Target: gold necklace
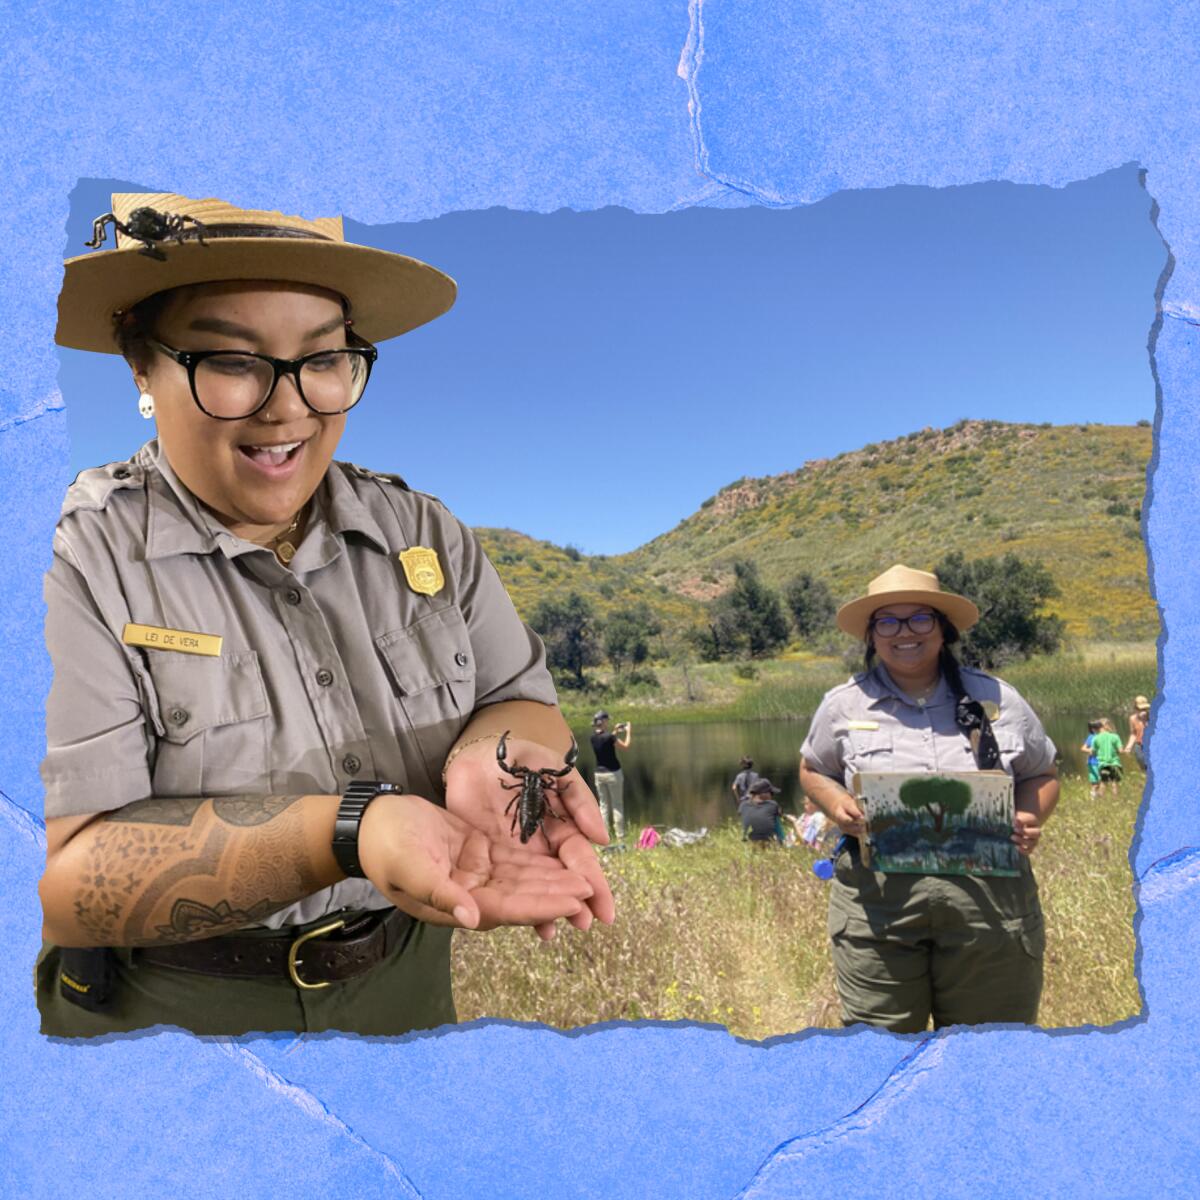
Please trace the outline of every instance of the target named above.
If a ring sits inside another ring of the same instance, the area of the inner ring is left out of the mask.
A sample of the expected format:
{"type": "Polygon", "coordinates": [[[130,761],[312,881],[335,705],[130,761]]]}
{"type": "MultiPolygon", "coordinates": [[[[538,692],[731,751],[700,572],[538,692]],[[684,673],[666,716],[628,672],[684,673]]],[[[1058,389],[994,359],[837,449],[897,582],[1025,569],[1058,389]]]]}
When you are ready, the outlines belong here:
{"type": "Polygon", "coordinates": [[[291,538],[298,528],[303,509],[296,514],[289,526],[271,540],[270,546],[280,563],[285,566],[289,565],[296,552],[296,546],[291,538]]]}

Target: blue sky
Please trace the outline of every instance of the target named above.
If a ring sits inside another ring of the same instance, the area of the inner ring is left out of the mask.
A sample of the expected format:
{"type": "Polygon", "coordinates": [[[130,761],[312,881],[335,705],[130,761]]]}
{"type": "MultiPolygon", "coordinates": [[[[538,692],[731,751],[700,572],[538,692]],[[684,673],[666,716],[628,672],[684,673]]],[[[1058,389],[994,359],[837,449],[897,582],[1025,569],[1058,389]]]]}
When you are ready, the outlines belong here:
{"type": "MultiPolygon", "coordinates": [[[[1022,421],[1129,423],[1154,416],[1155,395],[1147,348],[1156,286],[1168,254],[1151,222],[1151,200],[1132,165],[1062,189],[997,183],[942,189],[907,187],[840,193],[805,209],[699,209],[643,216],[622,209],[534,214],[494,209],[387,227],[347,224],[348,238],[426,259],[458,280],[459,300],[447,317],[385,344],[367,393],[351,417],[337,457],[404,475],[412,485],[439,496],[469,524],[504,526],[595,554],[627,551],[672,527],[722,486],[740,476],[774,474],[872,442],[969,417],[1022,421]]],[[[129,456],[153,429],[139,417],[129,372],[118,357],[60,350],[73,470],[129,456]]],[[[66,253],[82,253],[92,218],[108,210],[111,191],[164,188],[162,181],[130,183],[83,181],[72,193],[66,253]]]]}

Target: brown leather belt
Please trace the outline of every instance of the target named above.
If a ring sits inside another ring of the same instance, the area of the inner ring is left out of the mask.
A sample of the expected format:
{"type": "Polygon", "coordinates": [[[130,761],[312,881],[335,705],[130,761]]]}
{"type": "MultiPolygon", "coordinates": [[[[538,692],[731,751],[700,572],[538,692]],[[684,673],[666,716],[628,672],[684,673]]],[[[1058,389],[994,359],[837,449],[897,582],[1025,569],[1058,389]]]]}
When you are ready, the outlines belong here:
{"type": "Polygon", "coordinates": [[[228,935],[179,944],[143,948],[136,951],[137,960],[189,972],[238,978],[289,978],[297,987],[311,991],[363,974],[385,958],[406,938],[414,920],[395,908],[368,912],[352,911],[312,926],[273,936],[228,935]]]}

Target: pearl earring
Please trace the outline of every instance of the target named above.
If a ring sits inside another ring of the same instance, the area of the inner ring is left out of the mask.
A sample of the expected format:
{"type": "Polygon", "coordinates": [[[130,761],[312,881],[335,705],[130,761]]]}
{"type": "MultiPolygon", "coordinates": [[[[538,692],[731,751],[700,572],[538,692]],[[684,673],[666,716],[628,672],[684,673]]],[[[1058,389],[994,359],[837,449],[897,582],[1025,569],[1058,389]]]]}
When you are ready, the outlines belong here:
{"type": "Polygon", "coordinates": [[[149,420],[154,416],[155,409],[153,396],[148,392],[141,392],[139,396],[138,405],[139,412],[143,418],[149,420]]]}

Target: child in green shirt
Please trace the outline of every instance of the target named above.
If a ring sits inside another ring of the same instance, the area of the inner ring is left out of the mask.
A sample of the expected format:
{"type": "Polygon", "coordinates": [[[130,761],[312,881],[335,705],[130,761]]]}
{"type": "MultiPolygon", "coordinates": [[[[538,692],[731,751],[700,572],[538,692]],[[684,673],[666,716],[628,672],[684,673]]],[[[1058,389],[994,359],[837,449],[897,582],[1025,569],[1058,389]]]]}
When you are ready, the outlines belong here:
{"type": "Polygon", "coordinates": [[[1112,795],[1117,795],[1122,775],[1120,758],[1122,750],[1121,740],[1115,731],[1115,727],[1110,719],[1104,717],[1100,732],[1095,735],[1091,749],[1097,760],[1102,788],[1105,783],[1110,784],[1112,795]]]}

